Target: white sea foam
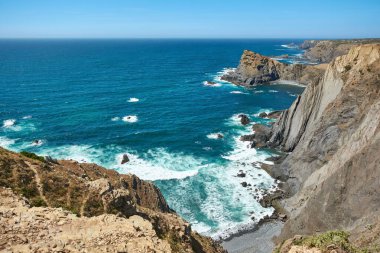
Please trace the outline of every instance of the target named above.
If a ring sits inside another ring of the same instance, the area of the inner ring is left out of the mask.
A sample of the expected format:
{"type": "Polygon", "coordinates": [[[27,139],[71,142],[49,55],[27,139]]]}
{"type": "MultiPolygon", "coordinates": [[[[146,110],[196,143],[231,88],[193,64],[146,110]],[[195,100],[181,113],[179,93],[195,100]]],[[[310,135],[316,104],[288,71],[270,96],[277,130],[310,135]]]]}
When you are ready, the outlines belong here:
{"type": "Polygon", "coordinates": [[[280,46],[286,48],[291,49],[298,48],[298,46],[297,45],[285,44],[280,46]]]}
{"type": "Polygon", "coordinates": [[[44,144],[44,141],[42,140],[36,140],[34,141],[29,145],[32,146],[38,147],[44,144]]]}
{"type": "Polygon", "coordinates": [[[22,117],[22,119],[31,119],[33,117],[31,115],[27,115],[27,116],[22,117]]]}
{"type": "Polygon", "coordinates": [[[129,99],[128,102],[132,103],[137,102],[139,102],[139,100],[140,99],[136,98],[133,97],[129,99]]]}
{"type": "Polygon", "coordinates": [[[260,117],[258,116],[262,113],[270,114],[268,113],[275,111],[272,109],[261,109],[256,113],[253,115],[256,117],[260,117]]]}
{"type": "Polygon", "coordinates": [[[111,118],[111,121],[119,121],[120,119],[120,117],[115,117],[111,118]]]}
{"type": "Polygon", "coordinates": [[[208,81],[204,81],[203,84],[204,86],[215,87],[221,87],[222,85],[223,84],[217,83],[212,83],[208,81]]]}
{"type": "Polygon", "coordinates": [[[217,133],[212,133],[207,135],[207,138],[210,139],[219,139],[223,138],[223,134],[219,132],[217,133]]]}
{"type": "Polygon", "coordinates": [[[122,157],[124,153],[118,154],[116,158],[118,165],[115,165],[120,173],[129,173],[134,174],[145,180],[158,180],[181,179],[197,175],[200,168],[205,167],[202,163],[193,157],[182,154],[173,154],[168,152],[164,149],[157,149],[153,150],[149,150],[143,157],[131,153],[127,153],[130,161],[122,165],[121,164],[122,157]]]}
{"type": "Polygon", "coordinates": [[[125,122],[132,123],[134,123],[138,121],[138,117],[135,115],[127,115],[129,116],[125,116],[121,119],[125,122]]]}
{"type": "Polygon", "coordinates": [[[10,138],[4,136],[0,136],[0,146],[4,148],[8,148],[12,145],[15,144],[15,140],[11,139],[8,139],[10,138]]]}
{"type": "Polygon", "coordinates": [[[8,120],[4,120],[3,123],[3,127],[5,128],[9,128],[15,125],[16,124],[16,120],[14,119],[6,119],[8,120]]]}
{"type": "Polygon", "coordinates": [[[229,93],[234,94],[249,94],[247,93],[240,91],[232,91],[229,93]]]}
{"type": "Polygon", "coordinates": [[[3,128],[7,131],[35,131],[36,129],[33,123],[25,121],[18,122],[14,119],[3,120],[3,128]]]}
{"type": "Polygon", "coordinates": [[[234,72],[237,69],[235,68],[223,68],[221,71],[217,72],[216,76],[214,78],[215,81],[223,83],[230,83],[226,81],[221,79],[222,77],[223,76],[230,73],[234,72]]]}
{"type": "Polygon", "coordinates": [[[261,90],[255,90],[254,93],[263,93],[265,91],[261,90]]]}
{"type": "MultiPolygon", "coordinates": [[[[201,208],[208,218],[218,222],[218,229],[207,228],[207,225],[203,223],[195,223],[193,226],[195,230],[207,235],[211,236],[215,239],[225,239],[240,231],[251,229],[265,216],[273,214],[273,208],[264,208],[259,204],[258,200],[263,197],[265,191],[273,192],[276,188],[275,180],[269,176],[266,172],[258,167],[258,162],[263,162],[270,155],[249,147],[248,143],[240,141],[239,136],[250,133],[250,129],[246,128],[239,131],[233,139],[233,144],[234,150],[222,156],[225,159],[229,161],[228,165],[221,168],[210,168],[207,173],[217,178],[219,183],[214,183],[206,185],[207,199],[202,204],[201,208]],[[240,215],[242,220],[238,222],[232,218],[235,213],[226,208],[226,203],[234,203],[234,207],[241,208],[240,215]],[[241,170],[247,175],[242,178],[235,175],[241,170]],[[241,185],[243,182],[248,183],[248,188],[241,185]],[[253,194],[257,198],[255,201],[253,194]]],[[[229,121],[236,118],[237,113],[229,121]]]]}
{"type": "Polygon", "coordinates": [[[280,91],[274,90],[270,90],[267,92],[272,93],[278,93],[280,91]]]}

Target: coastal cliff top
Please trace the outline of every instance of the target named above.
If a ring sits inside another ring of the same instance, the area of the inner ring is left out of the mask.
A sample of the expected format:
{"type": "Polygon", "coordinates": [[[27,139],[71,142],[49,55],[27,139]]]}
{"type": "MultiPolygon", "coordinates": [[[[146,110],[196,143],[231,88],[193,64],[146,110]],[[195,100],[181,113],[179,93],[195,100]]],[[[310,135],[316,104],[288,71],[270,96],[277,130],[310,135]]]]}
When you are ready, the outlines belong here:
{"type": "Polygon", "coordinates": [[[81,252],[85,251],[94,252],[146,252],[150,250],[161,252],[225,252],[209,238],[201,236],[191,230],[191,226],[171,210],[157,187],[151,183],[144,181],[133,175],[122,175],[112,170],[108,170],[95,164],[79,163],[75,161],[65,160],[44,159],[32,153],[23,152],[19,154],[0,148],[0,211],[2,218],[0,222],[0,243],[0,251],[5,250],[21,252],[29,252],[35,250],[42,252],[81,252]]]}

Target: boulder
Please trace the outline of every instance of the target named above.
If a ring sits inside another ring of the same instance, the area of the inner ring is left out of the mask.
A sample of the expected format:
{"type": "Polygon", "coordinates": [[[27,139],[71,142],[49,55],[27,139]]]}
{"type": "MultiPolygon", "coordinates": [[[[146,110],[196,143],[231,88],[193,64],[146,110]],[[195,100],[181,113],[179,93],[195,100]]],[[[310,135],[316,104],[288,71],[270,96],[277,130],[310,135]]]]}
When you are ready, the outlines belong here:
{"type": "Polygon", "coordinates": [[[255,137],[255,134],[251,134],[249,135],[244,135],[240,137],[240,141],[247,141],[251,142],[254,141],[255,137]]]}
{"type": "Polygon", "coordinates": [[[238,118],[240,118],[240,121],[242,125],[246,125],[250,123],[250,120],[248,116],[244,114],[240,114],[239,116],[238,114],[238,118]]]}
{"type": "Polygon", "coordinates": [[[269,115],[265,112],[263,112],[259,114],[259,117],[264,118],[268,116],[269,115]]]}
{"type": "Polygon", "coordinates": [[[274,111],[269,113],[268,113],[266,117],[270,118],[271,119],[276,119],[280,117],[280,116],[283,111],[274,111]]]}
{"type": "Polygon", "coordinates": [[[246,176],[246,172],[245,174],[242,170],[240,170],[237,175],[237,177],[245,177],[246,176]]]}
{"type": "Polygon", "coordinates": [[[122,159],[121,164],[124,164],[130,161],[130,160],[127,154],[123,154],[123,158],[122,159]]]}

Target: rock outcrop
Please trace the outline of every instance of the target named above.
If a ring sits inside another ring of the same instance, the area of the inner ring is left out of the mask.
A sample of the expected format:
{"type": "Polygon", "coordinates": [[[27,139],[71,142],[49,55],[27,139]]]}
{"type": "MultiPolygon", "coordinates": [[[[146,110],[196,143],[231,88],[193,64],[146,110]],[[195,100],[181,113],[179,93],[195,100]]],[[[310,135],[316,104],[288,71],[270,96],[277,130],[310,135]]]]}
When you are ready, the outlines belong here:
{"type": "Polygon", "coordinates": [[[112,170],[108,170],[95,164],[79,163],[75,161],[65,161],[47,160],[27,152],[22,155],[0,148],[0,251],[33,252],[54,252],[224,252],[224,250],[208,238],[199,235],[191,230],[191,226],[171,210],[157,187],[149,182],[143,181],[133,175],[122,175],[112,170]]]}
{"type": "Polygon", "coordinates": [[[321,63],[328,63],[338,56],[344,55],[348,53],[350,49],[359,45],[373,43],[379,43],[380,41],[379,39],[358,39],[354,40],[307,40],[303,42],[299,47],[306,50],[304,56],[308,59],[314,62],[321,63]]]}
{"type": "Polygon", "coordinates": [[[296,100],[289,109],[283,112],[271,130],[269,144],[273,146],[278,146],[287,151],[292,151],[281,164],[274,167],[271,172],[273,176],[287,181],[290,197],[282,203],[291,215],[285,225],[278,240],[287,239],[297,234],[312,234],[318,231],[324,231],[342,229],[350,232],[353,241],[360,241],[362,231],[367,231],[371,242],[380,242],[380,233],[374,234],[368,228],[379,225],[380,209],[380,71],[380,44],[368,44],[352,48],[347,55],[337,57],[328,67],[323,77],[318,81],[313,82],[296,100]]]}
{"type": "Polygon", "coordinates": [[[324,71],[324,66],[316,66],[296,64],[285,64],[277,61],[270,58],[248,50],[245,50],[241,58],[240,63],[237,69],[226,74],[221,78],[224,80],[233,83],[237,85],[250,86],[261,84],[266,84],[278,80],[296,81],[302,84],[308,84],[322,75],[324,71]]]}

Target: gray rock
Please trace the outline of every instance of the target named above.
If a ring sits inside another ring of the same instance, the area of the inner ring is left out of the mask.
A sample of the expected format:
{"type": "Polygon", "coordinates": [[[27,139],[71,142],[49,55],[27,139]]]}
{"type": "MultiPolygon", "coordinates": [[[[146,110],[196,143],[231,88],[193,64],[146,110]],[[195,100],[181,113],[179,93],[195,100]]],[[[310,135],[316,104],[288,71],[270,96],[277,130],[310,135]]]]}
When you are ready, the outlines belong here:
{"type": "Polygon", "coordinates": [[[240,114],[239,116],[238,114],[238,118],[240,118],[240,121],[242,125],[248,125],[250,122],[250,120],[248,116],[244,114],[240,114]]]}
{"type": "Polygon", "coordinates": [[[130,161],[130,160],[127,154],[123,154],[123,158],[122,159],[121,164],[124,164],[130,161]]]}

